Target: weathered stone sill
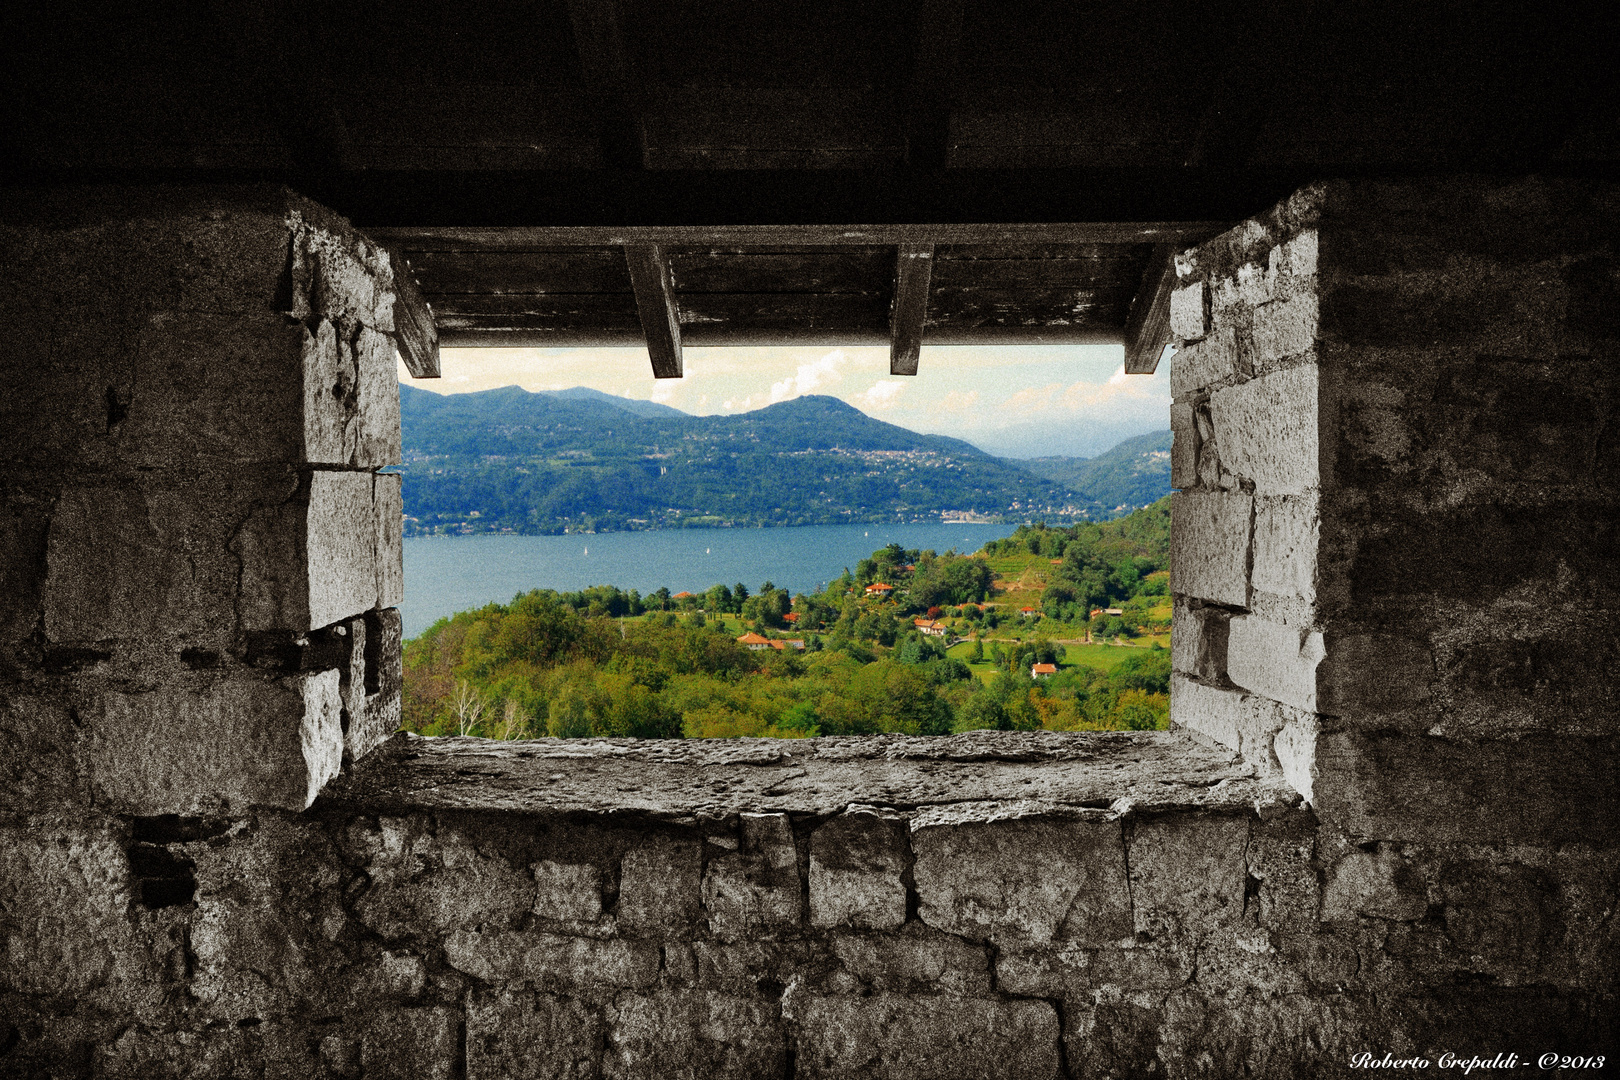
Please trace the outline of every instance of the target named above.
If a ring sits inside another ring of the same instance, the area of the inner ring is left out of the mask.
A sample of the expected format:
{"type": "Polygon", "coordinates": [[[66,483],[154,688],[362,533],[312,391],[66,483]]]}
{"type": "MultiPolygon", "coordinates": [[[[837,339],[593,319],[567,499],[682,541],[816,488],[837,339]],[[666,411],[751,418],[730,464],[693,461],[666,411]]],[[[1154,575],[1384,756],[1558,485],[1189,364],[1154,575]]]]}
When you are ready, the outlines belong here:
{"type": "Polygon", "coordinates": [[[1170,810],[1254,811],[1262,816],[1299,806],[1301,796],[1279,779],[1259,777],[1239,755],[1178,732],[975,733],[943,738],[884,736],[729,740],[543,739],[511,742],[471,738],[397,735],[327,788],[316,808],[395,814],[425,810],[509,811],[532,814],[627,812],[682,825],[748,813],[833,814],[857,804],[975,819],[1106,811],[1108,816],[1170,810]]]}

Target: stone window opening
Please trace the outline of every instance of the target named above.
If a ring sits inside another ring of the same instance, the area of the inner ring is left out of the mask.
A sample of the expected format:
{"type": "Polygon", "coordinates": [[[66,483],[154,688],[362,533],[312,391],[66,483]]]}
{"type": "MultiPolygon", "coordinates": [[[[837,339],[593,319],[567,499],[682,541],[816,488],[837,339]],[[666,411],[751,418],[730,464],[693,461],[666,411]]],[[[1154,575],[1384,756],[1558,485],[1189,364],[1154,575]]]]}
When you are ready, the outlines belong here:
{"type": "Polygon", "coordinates": [[[51,317],[16,320],[17,353],[43,365],[3,403],[12,432],[0,617],[8,684],[0,706],[0,921],[1,1063],[28,1071],[127,1076],[280,1070],[290,1075],[491,1077],[531,1070],[596,1077],[1057,1077],[1139,1073],[1296,1076],[1359,1054],[1603,1052],[1611,1040],[1616,779],[1611,684],[1575,641],[1602,641],[1613,572],[1613,186],[1590,181],[1438,178],[1318,184],[1178,258],[1169,316],[1184,347],[1173,360],[1175,673],[1171,732],[827,738],[806,745],[384,739],[398,649],[388,461],[387,394],[335,410],[324,365],[398,343],[382,250],[315,206],[261,189],[98,198],[92,209],[7,203],[8,270],[51,317]],[[127,266],[182,268],[94,286],[127,266]],[[348,665],[315,657],[346,640],[348,665]]]}

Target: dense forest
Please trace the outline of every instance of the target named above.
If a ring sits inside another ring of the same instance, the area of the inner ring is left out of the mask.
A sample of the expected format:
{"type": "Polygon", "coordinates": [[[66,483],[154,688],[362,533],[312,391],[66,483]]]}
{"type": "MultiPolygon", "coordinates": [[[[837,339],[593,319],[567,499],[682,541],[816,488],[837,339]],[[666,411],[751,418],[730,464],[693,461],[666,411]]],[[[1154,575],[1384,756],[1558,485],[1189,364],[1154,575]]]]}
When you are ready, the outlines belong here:
{"type": "Polygon", "coordinates": [[[662,406],[583,391],[532,393],[516,388],[443,396],[403,385],[405,535],[489,532],[548,533],[689,527],[829,524],[937,520],[948,511],[983,519],[1102,520],[1151,502],[1168,492],[1168,434],[1151,435],[1095,459],[1063,459],[1063,470],[1079,469],[1095,492],[1052,477],[1052,460],[1033,472],[1022,463],[994,457],[961,440],[917,433],[873,419],[833,397],[803,397],[737,416],[693,416],[662,406]]]}
{"type": "Polygon", "coordinates": [[[541,589],[441,620],[405,645],[405,728],[424,734],[474,734],[504,738],[608,736],[658,737],[801,736],[887,732],[934,735],[980,728],[1019,730],[1138,729],[1164,727],[1168,711],[1168,498],[1122,519],[1064,527],[1028,526],[972,555],[884,547],[819,592],[792,596],[773,585],[717,584],[700,594],[639,593],[602,585],[570,594],[541,589]]]}

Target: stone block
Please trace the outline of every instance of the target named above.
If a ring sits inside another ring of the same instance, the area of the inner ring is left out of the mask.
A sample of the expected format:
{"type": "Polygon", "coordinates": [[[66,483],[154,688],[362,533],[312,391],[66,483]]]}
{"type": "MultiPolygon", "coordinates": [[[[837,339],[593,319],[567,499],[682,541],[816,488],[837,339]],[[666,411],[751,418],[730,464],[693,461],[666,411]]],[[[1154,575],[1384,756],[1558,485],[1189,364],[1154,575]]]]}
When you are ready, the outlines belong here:
{"type": "Polygon", "coordinates": [[[353,716],[345,733],[345,754],[348,761],[358,760],[398,730],[401,722],[402,670],[402,621],[397,607],[370,611],[363,618],[364,630],[363,684],[364,694],[363,710],[358,717],[353,716]]]}
{"type": "Polygon", "coordinates": [[[681,990],[618,998],[607,1010],[607,1045],[602,1060],[602,1077],[609,1080],[748,1080],[787,1074],[787,1041],[775,1002],[708,991],[681,990]]]}
{"type": "Polygon", "coordinates": [[[284,503],[256,511],[238,533],[232,545],[242,558],[240,617],[244,630],[316,629],[382,605],[378,604],[378,523],[375,506],[373,474],[366,472],[318,471],[310,475],[308,487],[284,503]]]}
{"type": "Polygon", "coordinates": [[[622,931],[645,936],[677,938],[687,936],[700,913],[701,850],[697,841],[660,837],[650,843],[627,851],[621,860],[618,924],[622,931]]]}
{"type": "Polygon", "coordinates": [[[1219,685],[1225,682],[1227,661],[1229,612],[1219,608],[1208,607],[1180,596],[1173,598],[1171,643],[1173,670],[1210,684],[1219,685]]]}
{"type": "Polygon", "coordinates": [[[1542,736],[1472,742],[1411,735],[1368,735],[1342,732],[1321,734],[1316,741],[1315,804],[1323,822],[1355,838],[1431,843],[1532,844],[1588,843],[1602,846],[1620,843],[1620,752],[1613,739],[1542,736]]]}
{"type": "Polygon", "coordinates": [[[1309,364],[1275,372],[1215,392],[1209,401],[1223,467],[1242,479],[1252,481],[1256,493],[1262,495],[1302,494],[1320,483],[1319,455],[1318,386],[1316,366],[1309,364]]]}
{"type": "Polygon", "coordinates": [[[1246,875],[1245,854],[1251,824],[1247,818],[1188,813],[1139,820],[1129,837],[1129,862],[1135,929],[1158,940],[1170,937],[1192,941],[1204,937],[1215,928],[1235,922],[1244,911],[1246,875]]]}
{"type": "Polygon", "coordinates": [[[1264,371],[1287,359],[1302,355],[1314,347],[1318,339],[1320,315],[1318,299],[1314,291],[1301,291],[1287,299],[1259,305],[1253,309],[1250,336],[1251,362],[1255,371],[1264,371]]]}
{"type": "Polygon", "coordinates": [[[1147,991],[1166,991],[1186,984],[1193,974],[1195,950],[1161,943],[1150,946],[1095,948],[1067,947],[997,953],[996,962],[996,986],[1004,992],[1035,997],[1083,999],[1101,991],[1107,996],[1120,996],[1147,991]]]}
{"type": "Polygon", "coordinates": [[[534,908],[536,884],[526,866],[515,865],[497,851],[482,846],[477,839],[442,827],[437,835],[429,835],[411,827],[409,820],[384,819],[377,833],[367,834],[362,852],[371,887],[353,904],[353,917],[386,939],[397,940],[475,927],[492,930],[517,926],[534,908]]]}
{"type": "Polygon", "coordinates": [[[1248,566],[1253,498],[1249,495],[1197,491],[1172,494],[1172,590],[1175,594],[1241,607],[1248,603],[1248,566]]]}
{"type": "Polygon", "coordinates": [[[577,1001],[546,994],[476,991],[469,998],[466,1017],[466,1080],[582,1080],[598,1075],[600,1048],[604,1035],[601,1015],[577,1001]]]}
{"type": "Polygon", "coordinates": [[[1188,341],[1204,338],[1207,331],[1208,321],[1208,305],[1207,288],[1204,282],[1199,281],[1172,290],[1170,301],[1170,324],[1172,336],[1188,341]]]}
{"type": "Polygon", "coordinates": [[[52,513],[47,540],[44,616],[45,635],[52,642],[88,643],[122,639],[181,642],[223,653],[232,643],[236,562],[229,550],[231,515],[248,513],[257,502],[284,496],[297,481],[290,474],[266,477],[264,483],[235,488],[226,483],[188,477],[167,482],[167,478],[149,476],[126,482],[65,486],[52,513]]]}
{"type": "Polygon", "coordinates": [[[1251,614],[1231,619],[1228,640],[1227,673],[1232,682],[1247,691],[1313,714],[1318,708],[1317,672],[1326,652],[1322,632],[1275,624],[1251,614]]]}
{"type": "Polygon", "coordinates": [[[39,824],[0,828],[0,908],[5,920],[0,926],[0,988],[19,994],[77,995],[103,984],[114,970],[118,954],[136,948],[127,914],[134,900],[129,862],[115,835],[105,827],[39,824]]]}
{"type": "Polygon", "coordinates": [[[1268,258],[1270,267],[1277,280],[1279,297],[1286,298],[1315,291],[1319,257],[1319,232],[1315,229],[1308,229],[1272,249],[1268,258]]]}
{"type": "Polygon", "coordinates": [[[397,608],[404,600],[402,475],[389,473],[380,473],[373,476],[373,512],[375,519],[375,605],[382,608],[397,608]]]}
{"type": "Polygon", "coordinates": [[[919,917],[929,926],[976,941],[992,941],[998,945],[1069,940],[1103,944],[1129,937],[1132,932],[1122,836],[1117,821],[1022,819],[994,821],[955,820],[937,815],[921,815],[913,820],[914,881],[920,902],[919,917]]]}
{"type": "Polygon", "coordinates": [[[1353,919],[1362,915],[1391,920],[1412,921],[1423,918],[1428,909],[1427,890],[1418,867],[1400,854],[1393,845],[1381,844],[1374,851],[1352,850],[1334,865],[1328,876],[1322,902],[1322,918],[1327,920],[1353,919]]]}
{"type": "Polygon", "coordinates": [[[887,930],[899,927],[906,919],[906,889],[902,879],[907,860],[906,827],[902,818],[863,808],[853,808],[818,828],[811,836],[808,879],[810,917],[812,925],[823,928],[845,926],[857,929],[887,930]]]}
{"type": "Polygon", "coordinates": [[[139,693],[87,685],[79,712],[84,723],[76,751],[97,803],[107,810],[140,815],[218,813],[258,804],[302,811],[340,770],[343,742],[338,671],[317,673],[272,677],[237,670],[220,677],[204,671],[185,679],[176,677],[153,690],[139,693]]]}
{"type": "Polygon", "coordinates": [[[1171,487],[1177,489],[1187,489],[1198,485],[1199,445],[1200,441],[1194,419],[1194,409],[1190,403],[1172,403],[1171,408],[1171,426],[1173,437],[1171,456],[1171,487]]]}
{"type": "Polygon", "coordinates": [[[594,865],[555,862],[542,860],[530,865],[536,884],[536,894],[533,909],[534,914],[548,920],[569,923],[595,923],[603,913],[602,871],[594,865]]]}
{"type": "Polygon", "coordinates": [[[1328,634],[1327,651],[1317,671],[1317,710],[1358,722],[1380,723],[1382,716],[1428,702],[1438,677],[1433,651],[1425,641],[1415,637],[1392,634],[1328,634]]]}
{"type": "Polygon", "coordinates": [[[702,880],[703,904],[712,931],[726,941],[797,927],[801,922],[803,902],[796,849],[791,824],[785,814],[740,814],[739,850],[710,862],[702,880]]]}
{"type": "Polygon", "coordinates": [[[1173,728],[1191,730],[1232,749],[1265,772],[1275,772],[1279,767],[1273,755],[1274,736],[1299,714],[1281,704],[1238,691],[1208,686],[1174,672],[1171,679],[1171,723],[1173,728]]]}
{"type": "Polygon", "coordinates": [[[1302,795],[1307,804],[1313,804],[1316,772],[1316,743],[1321,727],[1315,716],[1299,716],[1290,720],[1274,735],[1273,752],[1284,779],[1302,795]]]}
{"type": "Polygon", "coordinates": [[[1173,396],[1178,400],[1205,388],[1220,384],[1246,373],[1242,366],[1235,332],[1231,326],[1218,327],[1201,341],[1180,350],[1173,355],[1171,362],[1171,387],[1173,396]]]}
{"type": "Polygon", "coordinates": [[[360,323],[335,323],[321,319],[312,332],[306,325],[302,339],[303,459],[311,463],[367,468],[397,464],[401,457],[397,353],[392,339],[360,323]]]}
{"type": "Polygon", "coordinates": [[[795,1076],[807,1080],[826,1078],[840,1080],[918,1080],[949,1077],[973,1077],[977,1080],[1054,1080],[1061,1076],[1058,1016],[1050,1003],[1043,1001],[878,995],[860,998],[822,997],[804,1003],[795,1031],[795,1076]]]}
{"type": "Polygon", "coordinates": [[[0,809],[37,812],[43,807],[63,803],[89,804],[89,793],[73,750],[77,735],[66,695],[28,693],[14,685],[0,695],[0,809]]]}
{"type": "Polygon", "coordinates": [[[992,988],[987,947],[970,945],[956,936],[929,930],[914,923],[903,933],[836,935],[831,940],[831,948],[849,979],[853,992],[946,993],[961,995],[988,995],[992,988]]]}
{"type": "Polygon", "coordinates": [[[364,1015],[359,1018],[347,1018],[346,1028],[358,1034],[360,1075],[369,1080],[447,1080],[460,1075],[462,1018],[460,1010],[439,1007],[397,1009],[364,1015]]]}
{"type": "Polygon", "coordinates": [[[532,932],[458,930],[444,938],[445,959],[450,966],[489,983],[530,985],[548,991],[570,994],[626,988],[644,988],[657,982],[661,950],[653,943],[620,939],[598,939],[532,932]]]}
{"type": "Polygon", "coordinates": [[[1320,512],[1318,494],[1313,491],[1298,495],[1257,497],[1255,507],[1251,584],[1254,589],[1297,598],[1307,604],[1314,604],[1316,599],[1317,553],[1320,547],[1320,512]]]}

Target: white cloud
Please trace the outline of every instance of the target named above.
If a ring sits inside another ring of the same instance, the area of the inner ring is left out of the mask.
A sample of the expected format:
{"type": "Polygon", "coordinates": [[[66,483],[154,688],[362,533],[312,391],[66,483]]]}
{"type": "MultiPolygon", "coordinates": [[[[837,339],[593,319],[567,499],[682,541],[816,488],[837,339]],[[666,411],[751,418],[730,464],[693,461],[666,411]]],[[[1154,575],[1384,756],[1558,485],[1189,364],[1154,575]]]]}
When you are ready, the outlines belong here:
{"type": "Polygon", "coordinates": [[[674,397],[676,387],[673,380],[659,380],[655,386],[650,397],[650,401],[661,403],[667,402],[674,397]]]}
{"type": "Polygon", "coordinates": [[[893,407],[900,392],[905,389],[905,383],[897,380],[881,380],[855,399],[855,404],[861,409],[871,411],[883,411],[893,407]]]}
{"type": "Polygon", "coordinates": [[[842,349],[836,349],[813,362],[799,365],[796,375],[772,384],[770,391],[770,402],[775,403],[811,393],[824,386],[841,381],[840,369],[849,359],[842,349]]]}

